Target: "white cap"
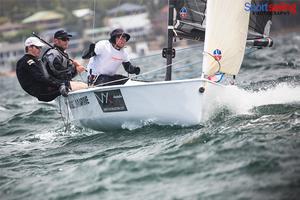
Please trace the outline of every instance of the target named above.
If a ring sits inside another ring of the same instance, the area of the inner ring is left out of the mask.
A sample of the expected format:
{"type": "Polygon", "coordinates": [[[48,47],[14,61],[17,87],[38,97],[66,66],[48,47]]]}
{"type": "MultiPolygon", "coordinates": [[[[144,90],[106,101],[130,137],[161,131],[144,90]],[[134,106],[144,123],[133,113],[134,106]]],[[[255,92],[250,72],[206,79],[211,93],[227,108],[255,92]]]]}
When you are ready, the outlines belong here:
{"type": "Polygon", "coordinates": [[[39,47],[43,47],[44,45],[45,44],[41,42],[38,38],[34,37],[30,37],[26,39],[25,43],[25,47],[27,47],[33,45],[39,47]]]}

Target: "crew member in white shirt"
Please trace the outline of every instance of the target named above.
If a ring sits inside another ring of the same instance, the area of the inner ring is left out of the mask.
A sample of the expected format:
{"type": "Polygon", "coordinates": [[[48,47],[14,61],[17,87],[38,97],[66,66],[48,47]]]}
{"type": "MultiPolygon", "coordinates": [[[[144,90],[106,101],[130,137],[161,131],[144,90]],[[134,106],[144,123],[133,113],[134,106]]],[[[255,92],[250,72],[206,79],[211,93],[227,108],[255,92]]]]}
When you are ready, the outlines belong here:
{"type": "Polygon", "coordinates": [[[84,55],[83,58],[90,58],[89,62],[87,66],[89,70],[90,74],[88,80],[90,85],[113,85],[124,84],[128,79],[128,77],[121,75],[116,73],[121,64],[122,64],[126,72],[130,74],[134,74],[138,75],[140,72],[140,68],[131,64],[126,51],[124,51],[124,47],[126,43],[130,38],[130,34],[126,33],[121,29],[116,29],[111,32],[109,40],[105,40],[97,42],[94,46],[90,46],[88,54],[84,55]]]}

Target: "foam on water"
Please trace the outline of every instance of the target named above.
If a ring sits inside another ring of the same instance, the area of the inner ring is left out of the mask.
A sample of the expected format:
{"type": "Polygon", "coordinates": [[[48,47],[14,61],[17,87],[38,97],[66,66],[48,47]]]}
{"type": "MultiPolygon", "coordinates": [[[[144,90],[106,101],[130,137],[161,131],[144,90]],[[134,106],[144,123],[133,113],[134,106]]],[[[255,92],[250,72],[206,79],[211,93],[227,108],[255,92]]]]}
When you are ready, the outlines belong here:
{"type": "Polygon", "coordinates": [[[299,102],[300,100],[300,86],[292,86],[286,83],[279,83],[276,87],[265,90],[261,89],[258,91],[250,91],[233,86],[228,86],[225,91],[221,98],[216,98],[214,103],[218,106],[214,107],[225,107],[229,108],[233,112],[237,114],[247,114],[253,107],[262,106],[260,105],[281,104],[299,102]]]}
{"type": "Polygon", "coordinates": [[[4,107],[0,106],[0,111],[3,111],[8,110],[4,107]]]}

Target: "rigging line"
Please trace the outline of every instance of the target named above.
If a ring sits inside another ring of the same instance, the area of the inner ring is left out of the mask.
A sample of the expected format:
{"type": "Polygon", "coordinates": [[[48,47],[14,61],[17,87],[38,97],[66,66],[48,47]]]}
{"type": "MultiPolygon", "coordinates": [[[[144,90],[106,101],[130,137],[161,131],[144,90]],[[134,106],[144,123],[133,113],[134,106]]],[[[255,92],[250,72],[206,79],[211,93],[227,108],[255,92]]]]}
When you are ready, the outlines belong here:
{"type": "MultiPolygon", "coordinates": [[[[191,19],[194,21],[193,11],[192,13],[191,11],[190,16],[191,14],[191,19]]],[[[186,4],[189,9],[190,6],[188,1],[184,3],[186,4]]],[[[185,5],[184,4],[184,6],[185,6],[185,5]]]]}
{"type": "MultiPolygon", "coordinates": [[[[201,17],[200,21],[198,22],[202,23],[200,24],[203,25],[203,23],[205,15],[205,9],[204,12],[202,8],[206,9],[205,8],[205,7],[202,6],[207,4],[202,4],[201,2],[195,1],[194,3],[197,10],[195,10],[191,8],[191,12],[194,13],[196,13],[196,15],[200,15],[201,17]]],[[[199,20],[196,20],[196,17],[193,21],[197,21],[199,20]]]]}
{"type": "Polygon", "coordinates": [[[177,52],[181,52],[180,51],[192,49],[202,47],[202,45],[194,45],[189,47],[178,49],[176,49],[177,52]]]}
{"type": "Polygon", "coordinates": [[[204,14],[201,24],[202,26],[203,24],[206,19],[206,15],[205,14],[207,6],[207,1],[203,1],[205,4],[205,6],[203,12],[204,14]]]}
{"type": "MultiPolygon", "coordinates": [[[[181,60],[168,65],[164,65],[161,67],[156,68],[156,69],[146,72],[142,74],[133,76],[133,78],[136,77],[140,76],[145,75],[156,72],[157,71],[162,70],[173,64],[174,65],[180,63],[181,63],[187,59],[183,59],[181,60]]],[[[182,68],[180,67],[173,67],[174,71],[175,70],[179,68],[182,68]]],[[[187,65],[183,65],[184,67],[187,65]]],[[[200,62],[199,60],[198,62],[200,62]]]]}
{"type": "Polygon", "coordinates": [[[256,28],[251,27],[250,25],[249,27],[253,28],[253,30],[254,30],[260,33],[262,31],[264,31],[264,26],[265,24],[260,23],[262,24],[260,24],[256,22],[255,24],[254,24],[256,28]]]}
{"type": "Polygon", "coordinates": [[[253,19],[254,18],[250,16],[249,27],[250,28],[257,32],[258,32],[260,31],[256,28],[257,26],[255,25],[257,25],[256,21],[253,19]],[[252,25],[250,25],[250,22],[252,22],[252,25]]]}
{"type": "MultiPolygon", "coordinates": [[[[199,22],[200,22],[202,28],[203,23],[205,19],[205,15],[206,3],[205,1],[199,2],[196,0],[194,0],[193,5],[196,7],[197,11],[192,9],[193,6],[191,6],[187,3],[191,10],[191,15],[192,21],[197,22],[197,18],[198,17],[194,17],[193,13],[196,13],[196,16],[199,15],[201,15],[201,18],[199,22]]],[[[192,3],[190,4],[192,5],[192,3]]]]}
{"type": "MultiPolygon", "coordinates": [[[[126,80],[129,78],[123,78],[124,79],[120,79],[104,83],[99,83],[101,84],[94,85],[94,87],[101,86],[107,86],[105,85],[110,84],[112,83],[121,81],[126,80]]],[[[174,70],[175,71],[179,69],[194,65],[195,64],[197,64],[201,62],[199,61],[191,63],[187,64],[189,65],[184,65],[180,67],[173,68],[174,70]]],[[[135,75],[131,77],[129,79],[133,79],[139,76],[143,76],[150,73],[155,72],[153,71],[155,70],[151,71],[141,74],[137,75],[135,75]]],[[[159,69],[155,71],[161,70],[159,69]]]]}
{"type": "Polygon", "coordinates": [[[260,22],[265,22],[269,20],[271,20],[272,16],[271,17],[269,16],[268,15],[263,18],[260,16],[260,18],[257,18],[257,16],[250,13],[250,20],[252,23],[256,28],[250,26],[252,25],[249,25],[249,27],[250,27],[254,30],[258,32],[259,32],[259,30],[265,31],[264,30],[266,23],[257,23],[260,22]]]}
{"type": "MultiPolygon", "coordinates": [[[[120,11],[119,9],[117,12],[116,11],[114,17],[117,17],[120,11]]],[[[119,0],[118,6],[120,6],[122,1],[123,0],[119,0]]]]}
{"type": "Polygon", "coordinates": [[[63,116],[62,111],[61,98],[63,97],[59,98],[58,102],[59,110],[58,108],[58,113],[59,113],[62,120],[65,128],[65,132],[66,132],[68,121],[67,123],[67,119],[66,121],[64,117],[63,116]]]}
{"type": "MultiPolygon", "coordinates": [[[[183,61],[187,59],[183,59],[179,61],[168,65],[163,65],[163,67],[159,67],[153,70],[137,75],[135,75],[131,76],[131,79],[141,76],[156,72],[157,71],[164,69],[173,64],[173,65],[176,64],[183,62],[183,61]]],[[[94,85],[94,87],[99,86],[101,86],[116,82],[124,80],[125,80],[129,79],[127,77],[125,78],[116,80],[104,83],[99,83],[101,84],[94,85]]],[[[174,69],[176,69],[175,66],[174,69]]],[[[98,74],[97,77],[99,76],[98,74]]]]}
{"type": "Polygon", "coordinates": [[[93,33],[92,40],[94,44],[95,42],[95,25],[96,11],[96,0],[94,0],[93,3],[93,26],[92,24],[93,28],[93,33]]]}
{"type": "Polygon", "coordinates": [[[69,102],[67,98],[66,97],[62,97],[64,98],[64,100],[66,107],[67,111],[66,120],[66,127],[65,132],[67,132],[70,126],[70,116],[71,110],[70,112],[69,102]]]}
{"type": "MultiPolygon", "coordinates": [[[[181,63],[186,60],[191,59],[189,58],[195,56],[193,55],[188,55],[190,56],[186,56],[186,57],[175,62],[173,62],[173,65],[175,65],[179,63],[181,63]]],[[[168,65],[162,65],[161,67],[155,68],[159,70],[151,70],[154,72],[165,68],[169,66],[170,65],[172,65],[170,64],[168,65]]]]}
{"type": "MultiPolygon", "coordinates": [[[[137,58],[131,59],[132,61],[144,59],[156,56],[161,55],[161,53],[155,53],[155,54],[144,56],[139,57],[137,58]]],[[[194,45],[186,48],[176,49],[176,51],[177,53],[185,50],[193,49],[201,47],[201,45],[194,45]]]]}
{"type": "Polygon", "coordinates": [[[263,24],[261,24],[257,23],[257,16],[250,13],[250,15],[249,19],[250,17],[249,22],[249,27],[258,32],[259,32],[259,29],[263,30],[264,29],[263,24]],[[250,25],[250,21],[251,22],[253,26],[256,26],[254,27],[253,27],[250,25]]]}
{"type": "MultiPolygon", "coordinates": [[[[164,69],[171,65],[177,64],[182,62],[189,58],[188,56],[186,59],[183,59],[181,60],[168,65],[163,65],[163,67],[159,67],[153,70],[137,75],[132,75],[130,79],[137,78],[135,77],[143,76],[148,74],[153,73],[160,70],[164,69]]],[[[101,84],[94,85],[94,87],[100,86],[104,86],[108,84],[124,80],[125,80],[129,79],[127,77],[125,78],[116,80],[104,83],[99,83],[101,84]]],[[[181,68],[197,63],[201,62],[199,61],[196,62],[191,64],[185,65],[182,67],[179,68],[181,68]]],[[[174,70],[178,69],[179,67],[173,67],[174,70]]],[[[98,74],[97,77],[99,76],[98,74]]]]}
{"type": "Polygon", "coordinates": [[[219,68],[217,72],[220,72],[221,66],[220,62],[218,62],[220,61],[216,59],[211,53],[204,51],[203,50],[203,54],[207,54],[212,57],[216,62],[217,60],[217,62],[219,66],[219,68]]]}
{"type": "MultiPolygon", "coordinates": [[[[178,60],[179,61],[173,62],[173,64],[177,64],[183,62],[183,60],[185,60],[190,59],[188,58],[195,56],[191,54],[188,56],[184,56],[186,57],[178,60]]],[[[183,49],[181,50],[186,50],[196,48],[201,47],[201,45],[196,45],[198,46],[190,47],[183,49]]],[[[133,60],[138,60],[141,58],[143,58],[145,57],[140,57],[140,58],[132,59],[133,60]]],[[[155,54],[156,56],[161,54],[155,54]]],[[[155,55],[151,55],[149,57],[153,56],[155,55]]],[[[144,56],[147,57],[149,56],[144,56]]],[[[165,66],[164,64],[163,66],[165,66]]]]}
{"type": "MultiPolygon", "coordinates": [[[[196,64],[199,64],[201,61],[202,60],[194,62],[193,63],[189,63],[180,67],[175,67],[173,68],[174,70],[175,71],[179,69],[181,69],[187,67],[192,66],[196,64]]],[[[143,73],[143,75],[144,75],[144,74],[143,73]]]]}

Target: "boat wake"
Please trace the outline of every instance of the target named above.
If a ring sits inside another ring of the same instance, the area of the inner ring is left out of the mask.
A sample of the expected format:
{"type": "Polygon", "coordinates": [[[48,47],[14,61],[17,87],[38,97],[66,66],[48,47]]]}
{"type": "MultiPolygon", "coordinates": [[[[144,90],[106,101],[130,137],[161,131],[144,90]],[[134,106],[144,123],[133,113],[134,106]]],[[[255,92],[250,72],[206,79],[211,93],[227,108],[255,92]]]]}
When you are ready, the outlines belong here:
{"type": "Polygon", "coordinates": [[[235,86],[228,86],[224,94],[220,97],[215,98],[214,101],[210,102],[211,111],[209,112],[211,116],[215,115],[216,111],[220,110],[222,108],[228,109],[231,113],[239,115],[242,114],[250,114],[253,110],[253,108],[266,105],[286,104],[293,103],[300,103],[300,86],[293,86],[287,83],[281,83],[276,86],[271,88],[265,89],[261,89],[256,91],[252,91],[239,88],[235,86]]]}

